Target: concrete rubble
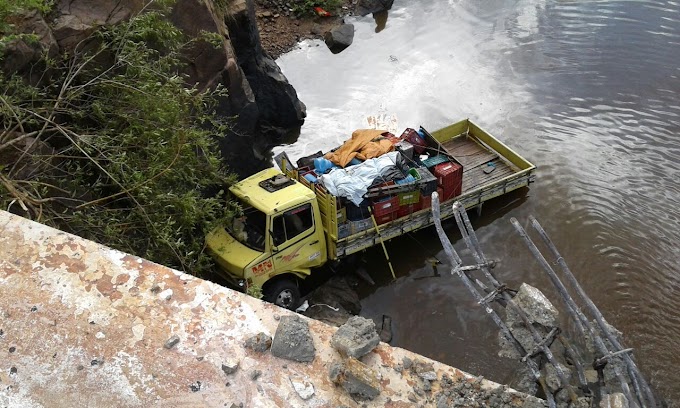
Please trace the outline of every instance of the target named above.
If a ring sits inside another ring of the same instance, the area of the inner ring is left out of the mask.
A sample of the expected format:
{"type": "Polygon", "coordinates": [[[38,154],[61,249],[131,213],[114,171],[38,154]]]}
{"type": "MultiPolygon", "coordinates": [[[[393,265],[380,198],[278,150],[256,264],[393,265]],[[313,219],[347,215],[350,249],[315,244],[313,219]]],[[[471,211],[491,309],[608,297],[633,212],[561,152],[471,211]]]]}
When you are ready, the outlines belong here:
{"type": "Polygon", "coordinates": [[[332,364],[329,373],[330,380],[339,385],[354,398],[363,400],[367,399],[372,400],[380,394],[380,384],[376,374],[371,368],[352,357],[350,357],[342,362],[332,364]]]}
{"type": "Polygon", "coordinates": [[[380,343],[380,339],[378,335],[373,321],[359,316],[353,316],[343,325],[338,329],[331,339],[331,345],[342,355],[356,358],[360,358],[375,348],[380,343]]]}
{"type": "Polygon", "coordinates": [[[281,317],[275,335],[271,348],[271,353],[275,356],[286,359],[299,362],[310,362],[314,360],[315,354],[315,349],[307,321],[297,315],[281,317]]]}
{"type": "Polygon", "coordinates": [[[342,357],[330,344],[335,328],[215,284],[0,211],[0,347],[13,350],[0,359],[0,406],[19,407],[48,406],[57,408],[167,406],[236,407],[353,407],[358,405],[349,391],[369,398],[359,404],[367,407],[458,406],[455,401],[464,401],[464,406],[524,407],[544,405],[542,401],[405,350],[381,343],[359,360],[342,357]],[[276,333],[280,323],[292,316],[306,323],[315,348],[314,361],[300,362],[282,359],[267,351],[260,352],[244,347],[246,340],[276,333]],[[367,374],[363,385],[350,383],[351,377],[358,378],[360,373],[367,374]],[[170,288],[174,292],[170,300],[160,299],[158,294],[170,288]],[[170,349],[163,346],[174,335],[180,340],[170,349]],[[334,383],[328,374],[331,366],[337,367],[334,383]]]}

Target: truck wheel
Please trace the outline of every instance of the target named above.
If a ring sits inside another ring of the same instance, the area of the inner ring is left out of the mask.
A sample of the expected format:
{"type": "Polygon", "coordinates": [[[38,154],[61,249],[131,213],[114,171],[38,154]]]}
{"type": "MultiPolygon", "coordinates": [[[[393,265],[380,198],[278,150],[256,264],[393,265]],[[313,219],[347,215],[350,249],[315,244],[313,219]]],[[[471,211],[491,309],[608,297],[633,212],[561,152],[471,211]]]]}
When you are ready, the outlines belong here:
{"type": "Polygon", "coordinates": [[[265,300],[278,306],[288,309],[293,310],[298,306],[300,299],[300,292],[294,279],[286,278],[282,278],[272,282],[263,289],[264,300],[265,300]]]}

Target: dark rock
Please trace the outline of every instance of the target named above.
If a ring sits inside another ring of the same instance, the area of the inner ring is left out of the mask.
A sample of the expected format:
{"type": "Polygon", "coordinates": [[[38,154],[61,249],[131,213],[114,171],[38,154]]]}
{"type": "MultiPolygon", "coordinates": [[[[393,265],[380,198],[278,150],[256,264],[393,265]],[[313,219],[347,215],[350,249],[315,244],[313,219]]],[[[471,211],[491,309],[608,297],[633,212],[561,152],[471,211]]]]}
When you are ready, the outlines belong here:
{"type": "Polygon", "coordinates": [[[256,335],[249,338],[245,341],[244,347],[251,349],[257,352],[265,352],[271,347],[272,343],[272,338],[265,333],[261,332],[256,335]]]}
{"type": "Polygon", "coordinates": [[[190,387],[190,388],[192,392],[196,392],[200,391],[202,387],[202,383],[200,381],[196,381],[196,382],[191,384],[190,387]]]}
{"type": "Polygon", "coordinates": [[[344,356],[359,358],[370,352],[379,344],[380,340],[376,331],[375,325],[373,321],[359,316],[353,316],[342,326],[334,334],[331,339],[331,345],[344,356]]]}
{"type": "Polygon", "coordinates": [[[355,290],[349,284],[346,276],[335,276],[313,292],[308,298],[310,306],[303,314],[307,316],[335,326],[340,326],[346,322],[352,315],[358,314],[361,310],[361,305],[359,297],[355,290]],[[323,305],[331,306],[331,308],[323,305]]]}
{"type": "Polygon", "coordinates": [[[262,372],[259,370],[253,370],[250,374],[250,376],[251,380],[255,381],[256,380],[261,376],[262,372]]]}
{"type": "Polygon", "coordinates": [[[355,10],[355,14],[363,16],[370,14],[388,10],[392,7],[394,0],[359,0],[356,5],[355,10]]]}
{"type": "Polygon", "coordinates": [[[13,375],[17,374],[18,371],[16,367],[12,366],[10,369],[10,374],[13,375]]]}
{"type": "Polygon", "coordinates": [[[354,32],[354,26],[351,24],[343,24],[340,26],[332,29],[324,35],[324,40],[326,44],[333,54],[338,53],[342,51],[352,44],[353,40],[354,32]]]}
{"type": "Polygon", "coordinates": [[[390,342],[392,338],[391,317],[386,315],[383,315],[382,323],[382,327],[380,331],[379,336],[380,340],[386,343],[390,342]]]}
{"type": "Polygon", "coordinates": [[[379,383],[376,375],[371,368],[351,357],[342,363],[336,363],[331,366],[329,374],[331,381],[340,386],[353,397],[357,399],[365,399],[372,400],[380,394],[379,383]]]}
{"type": "Polygon", "coordinates": [[[315,354],[315,349],[307,321],[296,315],[281,317],[274,338],[272,345],[271,352],[274,356],[300,362],[309,362],[314,360],[315,354]]]}
{"type": "Polygon", "coordinates": [[[402,361],[404,369],[409,370],[413,365],[413,360],[408,357],[404,357],[402,361]]]}
{"type": "Polygon", "coordinates": [[[16,351],[16,347],[13,346],[9,348],[9,352],[12,353],[14,353],[16,351]]]}
{"type": "Polygon", "coordinates": [[[171,349],[176,345],[178,344],[180,340],[179,336],[175,335],[174,335],[171,337],[165,342],[164,347],[167,349],[171,349]]]}
{"type": "Polygon", "coordinates": [[[229,375],[233,374],[238,370],[239,366],[239,362],[235,360],[226,360],[221,366],[222,369],[225,374],[229,375]]]}
{"type": "Polygon", "coordinates": [[[91,360],[91,366],[98,366],[103,364],[103,359],[99,359],[95,358],[96,359],[91,360]]]}

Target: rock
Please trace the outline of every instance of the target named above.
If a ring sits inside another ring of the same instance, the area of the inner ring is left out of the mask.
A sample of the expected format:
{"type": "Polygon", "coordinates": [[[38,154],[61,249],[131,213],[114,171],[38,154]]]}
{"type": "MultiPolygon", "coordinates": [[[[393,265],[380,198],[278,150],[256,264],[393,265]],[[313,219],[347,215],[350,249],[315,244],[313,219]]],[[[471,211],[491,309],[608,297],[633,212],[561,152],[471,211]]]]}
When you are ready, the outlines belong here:
{"type": "Polygon", "coordinates": [[[515,371],[511,379],[508,383],[509,386],[521,392],[523,392],[529,395],[535,395],[538,391],[539,386],[531,373],[525,364],[521,364],[515,371]]]}
{"type": "Polygon", "coordinates": [[[197,392],[201,390],[202,388],[202,384],[200,381],[196,381],[196,382],[191,384],[190,387],[190,388],[192,392],[197,392]]]}
{"type": "Polygon", "coordinates": [[[604,395],[600,403],[600,408],[629,408],[629,403],[626,398],[622,393],[612,393],[614,394],[604,395]]]}
{"type": "Polygon", "coordinates": [[[433,371],[428,371],[419,374],[419,377],[426,381],[433,381],[437,380],[437,374],[433,371]]]}
{"type": "Polygon", "coordinates": [[[250,376],[251,380],[255,381],[256,380],[261,376],[262,372],[259,370],[253,370],[250,374],[250,376]]]}
{"type": "Polygon", "coordinates": [[[249,338],[245,341],[244,347],[251,349],[257,352],[265,352],[271,347],[272,343],[272,338],[265,333],[261,332],[256,335],[249,338]]]}
{"type": "Polygon", "coordinates": [[[315,393],[313,385],[309,382],[303,379],[299,379],[289,378],[290,381],[294,389],[301,399],[306,400],[310,399],[315,393]]]}
{"type": "Polygon", "coordinates": [[[355,14],[363,16],[370,14],[388,10],[392,7],[394,0],[359,0],[356,5],[355,10],[355,14]]]}
{"type": "Polygon", "coordinates": [[[331,366],[329,374],[331,381],[340,386],[354,398],[371,400],[380,395],[379,382],[375,373],[372,369],[354,358],[351,357],[342,363],[335,363],[331,366]]]}
{"type": "Polygon", "coordinates": [[[354,32],[354,26],[351,24],[343,24],[338,27],[332,29],[324,35],[324,40],[326,44],[332,53],[336,54],[342,51],[352,44],[353,40],[354,32]]]}
{"type": "Polygon", "coordinates": [[[271,352],[274,356],[300,362],[310,362],[314,360],[315,356],[315,349],[307,321],[297,315],[281,317],[273,340],[271,352]]]}
{"type": "Polygon", "coordinates": [[[392,337],[391,321],[392,321],[391,317],[386,315],[383,315],[382,323],[382,327],[380,331],[379,336],[380,340],[386,343],[388,343],[391,341],[392,337]]]}
{"type": "Polygon", "coordinates": [[[164,345],[165,348],[168,349],[172,349],[175,345],[179,343],[180,339],[177,335],[174,335],[166,341],[164,345]]]}
{"type": "Polygon", "coordinates": [[[360,300],[357,293],[349,284],[346,276],[335,276],[313,292],[308,298],[310,305],[320,304],[329,305],[330,307],[320,305],[308,308],[303,314],[307,316],[335,326],[340,326],[346,322],[352,315],[358,314],[361,310],[360,300]]]}
{"type": "Polygon", "coordinates": [[[404,357],[402,361],[404,369],[408,370],[412,367],[413,363],[412,359],[411,359],[408,357],[404,357]]]}
{"type": "MultiPolygon", "coordinates": [[[[560,379],[557,373],[557,369],[550,363],[546,363],[543,371],[544,371],[545,380],[548,387],[552,392],[557,392],[559,389],[564,388],[565,384],[562,384],[560,379]]],[[[567,382],[569,382],[571,378],[571,370],[559,362],[557,363],[566,378],[567,382]]]]}
{"type": "MultiPolygon", "coordinates": [[[[524,283],[523,282],[516,296],[512,299],[511,303],[522,309],[527,316],[530,322],[539,324],[547,328],[557,327],[558,311],[550,302],[540,290],[524,283]]],[[[522,325],[523,323],[520,317],[512,307],[506,307],[507,313],[506,321],[510,326],[522,325]]]]}
{"type": "Polygon", "coordinates": [[[233,360],[226,360],[221,366],[222,369],[225,374],[229,375],[233,374],[238,370],[239,366],[239,361],[233,360]]]}
{"type": "Polygon", "coordinates": [[[331,345],[342,355],[357,358],[364,356],[376,347],[380,341],[373,321],[359,316],[355,316],[350,319],[334,333],[331,339],[331,345]]]}

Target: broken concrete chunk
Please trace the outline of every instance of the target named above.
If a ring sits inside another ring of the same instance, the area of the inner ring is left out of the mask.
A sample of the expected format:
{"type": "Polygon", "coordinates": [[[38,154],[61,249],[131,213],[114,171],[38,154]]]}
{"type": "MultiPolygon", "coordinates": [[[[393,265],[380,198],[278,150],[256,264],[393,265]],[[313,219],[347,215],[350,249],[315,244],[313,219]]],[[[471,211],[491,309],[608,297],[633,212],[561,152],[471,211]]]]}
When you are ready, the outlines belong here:
{"type": "Polygon", "coordinates": [[[265,333],[261,332],[256,335],[249,338],[245,341],[244,347],[249,348],[255,351],[260,352],[265,352],[269,349],[272,344],[272,338],[265,333]]]}
{"type": "MultiPolygon", "coordinates": [[[[511,303],[523,310],[527,316],[531,323],[536,323],[548,327],[557,327],[558,311],[539,289],[523,283],[520,288],[516,296],[512,299],[511,303]]],[[[513,307],[507,307],[507,324],[512,325],[523,324],[521,319],[513,307]]]]}
{"type": "Polygon", "coordinates": [[[172,349],[175,345],[179,343],[180,339],[177,335],[174,335],[171,337],[165,342],[164,347],[167,349],[172,349]]]}
{"type": "Polygon", "coordinates": [[[315,354],[315,349],[307,321],[296,315],[281,317],[271,347],[271,352],[274,356],[298,362],[310,362],[314,360],[315,354]]]}
{"type": "Polygon", "coordinates": [[[380,340],[373,321],[359,316],[354,316],[338,329],[331,339],[331,345],[344,356],[359,358],[365,355],[374,349],[379,344],[380,340]]]}
{"type": "Polygon", "coordinates": [[[436,381],[437,379],[437,374],[433,371],[428,371],[419,374],[420,378],[427,381],[436,381]]]}
{"type": "Polygon", "coordinates": [[[600,407],[605,408],[629,408],[629,403],[626,398],[622,393],[614,393],[612,394],[604,395],[600,403],[600,407]]]}
{"type": "Polygon", "coordinates": [[[228,359],[224,363],[223,362],[221,367],[224,373],[228,375],[234,374],[237,370],[239,366],[239,361],[235,360],[228,359]]]}
{"type": "MultiPolygon", "coordinates": [[[[545,373],[545,377],[546,383],[551,391],[556,392],[565,386],[563,383],[562,385],[556,369],[552,364],[548,363],[544,367],[545,373]]],[[[564,365],[563,364],[557,363],[559,367],[564,374],[567,381],[569,381],[571,377],[571,370],[564,365]]]]}
{"type": "Polygon", "coordinates": [[[380,394],[379,386],[379,382],[375,373],[372,369],[354,358],[351,357],[341,363],[336,363],[331,366],[329,374],[331,381],[340,386],[354,398],[372,400],[380,394]]]}
{"type": "Polygon", "coordinates": [[[289,379],[294,389],[301,399],[306,400],[310,399],[315,393],[313,385],[310,382],[303,379],[295,378],[289,378],[289,379]]]}

